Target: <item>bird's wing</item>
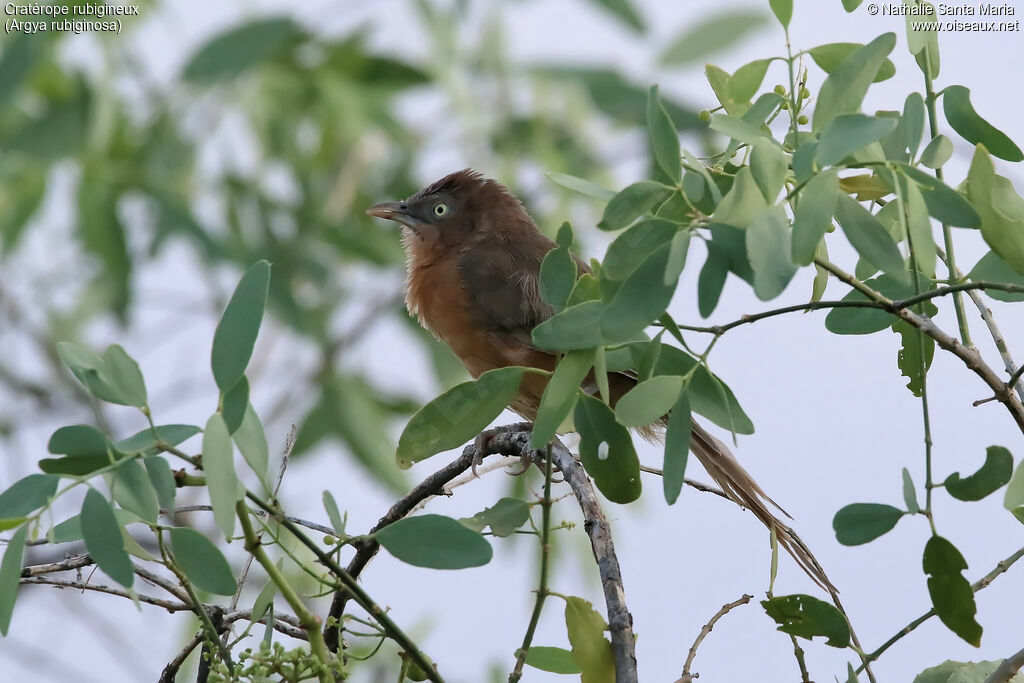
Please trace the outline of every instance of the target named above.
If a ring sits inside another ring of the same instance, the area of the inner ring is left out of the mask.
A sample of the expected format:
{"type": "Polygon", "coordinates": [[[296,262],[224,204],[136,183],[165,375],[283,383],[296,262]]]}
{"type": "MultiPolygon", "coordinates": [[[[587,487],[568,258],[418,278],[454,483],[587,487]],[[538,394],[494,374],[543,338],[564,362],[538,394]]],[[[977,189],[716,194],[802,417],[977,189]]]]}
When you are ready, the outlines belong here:
{"type": "MultiPolygon", "coordinates": [[[[554,309],[541,298],[540,291],[540,267],[545,255],[557,245],[538,232],[516,241],[514,250],[508,243],[497,239],[478,242],[459,257],[458,268],[461,280],[468,299],[470,316],[478,325],[510,341],[534,349],[531,334],[532,328],[554,315],[554,309]]],[[[589,272],[589,267],[577,260],[578,273],[589,272]]]]}

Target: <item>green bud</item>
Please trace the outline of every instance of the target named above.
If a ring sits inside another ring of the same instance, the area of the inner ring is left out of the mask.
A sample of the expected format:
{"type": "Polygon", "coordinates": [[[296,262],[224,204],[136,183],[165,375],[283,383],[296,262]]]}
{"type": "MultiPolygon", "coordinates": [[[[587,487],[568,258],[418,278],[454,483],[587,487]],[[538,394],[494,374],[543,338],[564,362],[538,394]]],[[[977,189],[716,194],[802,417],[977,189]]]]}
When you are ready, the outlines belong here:
{"type": "Polygon", "coordinates": [[[699,112],[698,115],[699,121],[706,122],[710,120],[710,112],[705,109],[699,112]]]}
{"type": "Polygon", "coordinates": [[[774,89],[774,92],[781,96],[785,96],[786,95],[786,91],[785,87],[781,84],[777,84],[774,89]]]}
{"type": "Polygon", "coordinates": [[[803,125],[807,124],[809,120],[807,116],[805,115],[800,115],[797,120],[798,124],[803,125]]]}
{"type": "Polygon", "coordinates": [[[811,93],[810,92],[806,87],[802,87],[800,91],[800,99],[805,100],[809,98],[811,93]]]}
{"type": "Polygon", "coordinates": [[[781,109],[787,110],[790,108],[790,104],[788,100],[784,100],[781,105],[781,109]]]}

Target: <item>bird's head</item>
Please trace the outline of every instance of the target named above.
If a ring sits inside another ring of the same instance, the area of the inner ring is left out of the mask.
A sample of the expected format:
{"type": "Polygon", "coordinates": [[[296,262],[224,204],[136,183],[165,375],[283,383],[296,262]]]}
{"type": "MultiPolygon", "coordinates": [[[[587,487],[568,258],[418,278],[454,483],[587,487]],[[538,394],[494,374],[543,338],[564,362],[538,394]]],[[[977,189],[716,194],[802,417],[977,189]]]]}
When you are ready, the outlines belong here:
{"type": "Polygon", "coordinates": [[[404,201],[380,203],[366,210],[369,215],[398,222],[419,239],[432,246],[450,248],[463,242],[481,230],[507,230],[524,221],[534,225],[520,203],[504,186],[469,168],[448,175],[426,187],[404,201]]]}

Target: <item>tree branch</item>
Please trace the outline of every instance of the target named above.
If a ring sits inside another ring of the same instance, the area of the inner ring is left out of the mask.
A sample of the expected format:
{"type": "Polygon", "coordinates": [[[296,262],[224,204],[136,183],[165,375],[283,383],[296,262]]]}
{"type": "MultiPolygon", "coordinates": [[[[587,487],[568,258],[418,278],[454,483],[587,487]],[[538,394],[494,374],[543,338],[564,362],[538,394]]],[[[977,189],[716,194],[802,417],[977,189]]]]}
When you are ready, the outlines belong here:
{"type": "Polygon", "coordinates": [[[745,593],[741,598],[722,606],[702,628],[689,650],[688,655],[684,664],[681,676],[675,683],[691,683],[694,679],[698,677],[698,674],[691,674],[690,670],[698,648],[706,636],[710,634],[718,620],[720,619],[733,609],[742,605],[749,603],[753,596],[745,593]]]}
{"type": "Polygon", "coordinates": [[[984,683],[1008,683],[1017,671],[1024,667],[1024,648],[1007,658],[985,679],[984,683]]]}

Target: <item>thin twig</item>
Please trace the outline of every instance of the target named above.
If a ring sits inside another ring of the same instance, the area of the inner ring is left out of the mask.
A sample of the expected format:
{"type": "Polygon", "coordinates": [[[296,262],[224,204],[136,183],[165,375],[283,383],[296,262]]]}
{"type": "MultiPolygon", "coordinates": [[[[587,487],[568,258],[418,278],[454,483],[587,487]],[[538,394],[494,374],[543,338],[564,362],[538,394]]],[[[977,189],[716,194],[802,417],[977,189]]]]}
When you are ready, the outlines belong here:
{"type": "Polygon", "coordinates": [[[546,599],[549,593],[548,580],[550,554],[551,510],[552,504],[551,493],[552,463],[551,444],[548,443],[544,469],[544,493],[541,501],[542,517],[539,579],[534,608],[521,646],[518,652],[514,668],[508,679],[509,683],[516,683],[522,678],[522,672],[543,608],[546,599]]]}
{"type": "Polygon", "coordinates": [[[690,648],[682,670],[681,677],[675,683],[691,683],[700,674],[691,674],[691,667],[697,652],[698,648],[706,637],[711,632],[718,621],[733,609],[742,605],[749,603],[753,596],[745,593],[741,598],[722,606],[701,629],[698,635],[690,648]]]}
{"type": "MultiPolygon", "coordinates": [[[[910,633],[930,618],[937,614],[933,607],[927,612],[915,619],[889,639],[874,651],[867,655],[867,661],[871,662],[876,660],[888,649],[899,640],[910,633]]],[[[976,593],[989,585],[1000,575],[1006,572],[1010,567],[1024,556],[1024,547],[1022,547],[996,565],[996,567],[983,577],[971,585],[972,591],[976,593]]],[[[863,664],[857,670],[858,674],[864,668],[863,664]]]]}
{"type": "Polygon", "coordinates": [[[33,584],[54,586],[60,588],[72,588],[80,590],[87,590],[109,594],[129,599],[137,599],[141,602],[161,607],[172,613],[180,611],[194,611],[190,604],[158,598],[142,594],[133,595],[125,590],[105,585],[59,579],[43,576],[32,576],[20,579],[21,585],[33,584]]]}
{"type": "MultiPolygon", "coordinates": [[[[1020,378],[1020,372],[1024,370],[1024,365],[1019,370],[1007,346],[1004,338],[995,320],[991,310],[977,290],[967,290],[967,294],[978,309],[980,316],[988,328],[994,343],[1003,361],[1006,371],[1011,375],[1006,384],[1015,389],[1020,399],[1024,402],[1024,384],[1017,382],[1020,378]]],[[[950,277],[961,281],[967,278],[954,264],[954,270],[950,271],[950,277]]],[[[946,261],[946,253],[936,245],[936,252],[942,259],[946,261]]]]}
{"type": "MultiPolygon", "coordinates": [[[[337,533],[333,528],[319,523],[288,515],[284,516],[290,521],[294,523],[314,531],[333,536],[337,533]]],[[[202,512],[212,512],[213,509],[211,505],[201,504],[196,505],[178,506],[174,508],[173,513],[202,512]]]]}

